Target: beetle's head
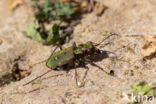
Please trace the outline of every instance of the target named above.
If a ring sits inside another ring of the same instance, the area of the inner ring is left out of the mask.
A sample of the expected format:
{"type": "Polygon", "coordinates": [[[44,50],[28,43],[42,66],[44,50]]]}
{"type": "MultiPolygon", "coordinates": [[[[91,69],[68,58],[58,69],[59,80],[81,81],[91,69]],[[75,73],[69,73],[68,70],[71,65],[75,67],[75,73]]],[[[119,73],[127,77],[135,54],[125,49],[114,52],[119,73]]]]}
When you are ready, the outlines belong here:
{"type": "Polygon", "coordinates": [[[84,45],[84,50],[83,48],[84,52],[87,52],[91,54],[100,54],[102,52],[97,48],[95,47],[93,42],[89,41],[85,44],[84,45]]]}

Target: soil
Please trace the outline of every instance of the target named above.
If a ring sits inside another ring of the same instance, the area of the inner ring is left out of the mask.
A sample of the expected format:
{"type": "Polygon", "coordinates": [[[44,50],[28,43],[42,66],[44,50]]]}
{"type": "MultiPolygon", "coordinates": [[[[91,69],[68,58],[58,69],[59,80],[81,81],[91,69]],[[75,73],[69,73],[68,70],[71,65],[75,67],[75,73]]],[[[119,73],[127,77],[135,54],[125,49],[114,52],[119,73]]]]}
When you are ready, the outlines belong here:
{"type": "MultiPolygon", "coordinates": [[[[10,73],[13,68],[16,68],[20,70],[26,70],[31,72],[31,74],[21,80],[16,81],[13,79],[8,79],[12,82],[6,81],[5,85],[1,84],[0,91],[0,104],[127,104],[128,101],[123,99],[123,93],[127,94],[132,91],[131,85],[136,84],[142,81],[146,81],[151,87],[156,87],[156,83],[154,79],[156,78],[156,58],[147,59],[143,59],[143,57],[140,53],[140,51],[145,42],[142,36],[148,34],[156,34],[156,0],[97,0],[101,3],[107,6],[107,8],[101,16],[97,16],[94,12],[84,15],[82,19],[80,24],[74,27],[74,33],[72,34],[72,38],[69,43],[67,43],[62,47],[69,47],[75,42],[78,44],[83,43],[90,41],[97,43],[105,37],[107,31],[116,33],[117,35],[112,37],[108,39],[98,48],[102,50],[113,52],[117,55],[117,60],[114,55],[110,53],[105,55],[109,57],[103,57],[103,59],[94,63],[100,66],[109,73],[112,69],[114,72],[114,76],[107,75],[96,67],[89,64],[87,64],[89,70],[84,80],[82,79],[87,69],[83,68],[77,68],[78,74],[79,75],[78,80],[80,84],[85,84],[81,87],[76,87],[75,82],[75,71],[72,69],[67,73],[63,71],[53,71],[40,79],[26,86],[22,85],[31,80],[44,72],[48,69],[44,63],[39,64],[33,67],[28,67],[33,64],[41,61],[48,58],[55,46],[46,46],[32,40],[22,35],[22,32],[28,23],[29,24],[33,19],[33,13],[31,9],[31,4],[30,0],[24,1],[28,6],[22,5],[15,9],[13,12],[9,10],[7,4],[5,0],[0,0],[0,13],[1,14],[0,19],[0,77],[6,75],[6,73],[10,73]],[[18,68],[14,66],[18,64],[18,68]]],[[[151,103],[152,104],[156,104],[156,100],[151,103]]],[[[4,80],[7,80],[7,77],[4,77],[4,80]]]]}

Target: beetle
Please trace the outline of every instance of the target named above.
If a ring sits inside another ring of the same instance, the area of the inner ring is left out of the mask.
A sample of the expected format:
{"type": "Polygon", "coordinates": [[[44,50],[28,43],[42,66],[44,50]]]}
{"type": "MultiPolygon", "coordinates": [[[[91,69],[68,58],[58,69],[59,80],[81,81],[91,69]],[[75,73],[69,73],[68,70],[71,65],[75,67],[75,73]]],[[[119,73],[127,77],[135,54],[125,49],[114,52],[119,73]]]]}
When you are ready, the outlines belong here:
{"type": "Polygon", "coordinates": [[[24,86],[30,83],[39,78],[40,78],[53,70],[58,70],[62,67],[64,68],[66,67],[67,69],[72,66],[73,67],[74,65],[75,73],[76,84],[78,87],[77,77],[76,77],[77,75],[76,66],[80,64],[82,62],[86,62],[91,64],[92,65],[97,67],[103,71],[108,74],[110,74],[105,71],[105,70],[91,61],[90,61],[89,57],[94,56],[92,55],[99,54],[101,52],[100,49],[96,48],[98,46],[102,43],[107,39],[113,35],[117,35],[113,33],[112,33],[100,42],[98,43],[94,43],[90,41],[86,42],[88,43],[78,45],[77,47],[75,41],[74,44],[71,46],[67,48],[63,49],[61,48],[63,47],[59,46],[60,47],[60,51],[56,52],[55,52],[57,48],[57,46],[54,50],[46,63],[46,66],[51,69],[48,70],[48,71],[42,74],[34,79],[30,81],[25,84],[24,85],[24,86]]]}

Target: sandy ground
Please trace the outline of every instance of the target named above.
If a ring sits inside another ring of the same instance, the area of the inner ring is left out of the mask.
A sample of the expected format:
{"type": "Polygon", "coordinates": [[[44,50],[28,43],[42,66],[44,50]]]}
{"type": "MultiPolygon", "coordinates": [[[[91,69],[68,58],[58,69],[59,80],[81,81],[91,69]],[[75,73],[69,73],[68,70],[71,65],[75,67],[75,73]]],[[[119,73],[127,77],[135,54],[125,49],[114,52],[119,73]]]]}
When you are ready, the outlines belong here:
{"type": "MultiPolygon", "coordinates": [[[[103,68],[108,72],[111,70],[115,70],[115,76],[110,76],[104,73],[97,68],[88,64],[89,70],[87,75],[84,81],[82,81],[86,69],[82,68],[77,68],[79,76],[79,82],[81,83],[85,82],[84,86],[79,88],[75,87],[74,70],[70,70],[67,74],[63,71],[54,71],[48,74],[41,79],[37,80],[33,83],[26,86],[22,85],[26,83],[47,70],[45,63],[39,64],[30,69],[29,66],[33,64],[41,61],[48,58],[54,48],[53,46],[45,46],[23,36],[21,32],[29,22],[30,23],[33,18],[32,11],[23,6],[21,6],[13,12],[9,11],[6,4],[5,0],[1,0],[0,3],[0,42],[0,76],[11,70],[15,59],[22,57],[18,60],[19,68],[32,71],[31,75],[19,81],[13,82],[0,88],[0,104],[126,104],[128,101],[122,99],[122,93],[127,93],[131,92],[131,85],[137,83],[141,81],[145,81],[151,85],[152,87],[156,87],[156,81],[155,83],[156,73],[156,58],[144,60],[140,53],[141,48],[145,42],[142,38],[143,35],[148,34],[156,34],[156,0],[97,0],[106,5],[108,8],[101,17],[97,17],[94,13],[87,14],[83,16],[82,23],[74,27],[74,33],[72,34],[72,38],[69,43],[68,43],[62,47],[67,47],[71,45],[75,41],[77,44],[82,43],[89,41],[98,42],[106,36],[105,31],[115,32],[120,36],[114,36],[108,39],[105,43],[111,42],[107,46],[99,48],[101,49],[113,52],[117,55],[119,60],[113,59],[113,55],[109,54],[110,57],[104,58],[100,61],[94,62],[103,68]],[[60,76],[54,77],[53,76],[58,74],[62,74],[60,76]],[[123,48],[121,47],[126,46],[123,48]]],[[[156,100],[151,103],[152,104],[156,104],[156,100]]]]}

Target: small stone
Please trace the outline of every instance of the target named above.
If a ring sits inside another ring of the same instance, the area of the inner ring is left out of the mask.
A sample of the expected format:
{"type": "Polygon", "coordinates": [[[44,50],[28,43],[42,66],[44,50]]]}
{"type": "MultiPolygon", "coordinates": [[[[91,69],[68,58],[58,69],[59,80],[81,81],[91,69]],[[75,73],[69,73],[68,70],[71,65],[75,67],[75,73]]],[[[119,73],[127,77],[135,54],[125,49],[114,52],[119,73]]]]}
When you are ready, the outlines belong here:
{"type": "Polygon", "coordinates": [[[96,3],[95,8],[94,6],[94,10],[97,16],[101,16],[103,13],[108,7],[100,3],[96,3]]]}
{"type": "Polygon", "coordinates": [[[77,85],[78,83],[78,87],[83,87],[84,85],[84,83],[78,82],[77,85]]]}
{"type": "Polygon", "coordinates": [[[78,82],[78,86],[81,86],[81,82],[78,82]]]}
{"type": "Polygon", "coordinates": [[[65,98],[66,97],[72,96],[72,93],[68,92],[66,92],[65,94],[65,98]]]}

